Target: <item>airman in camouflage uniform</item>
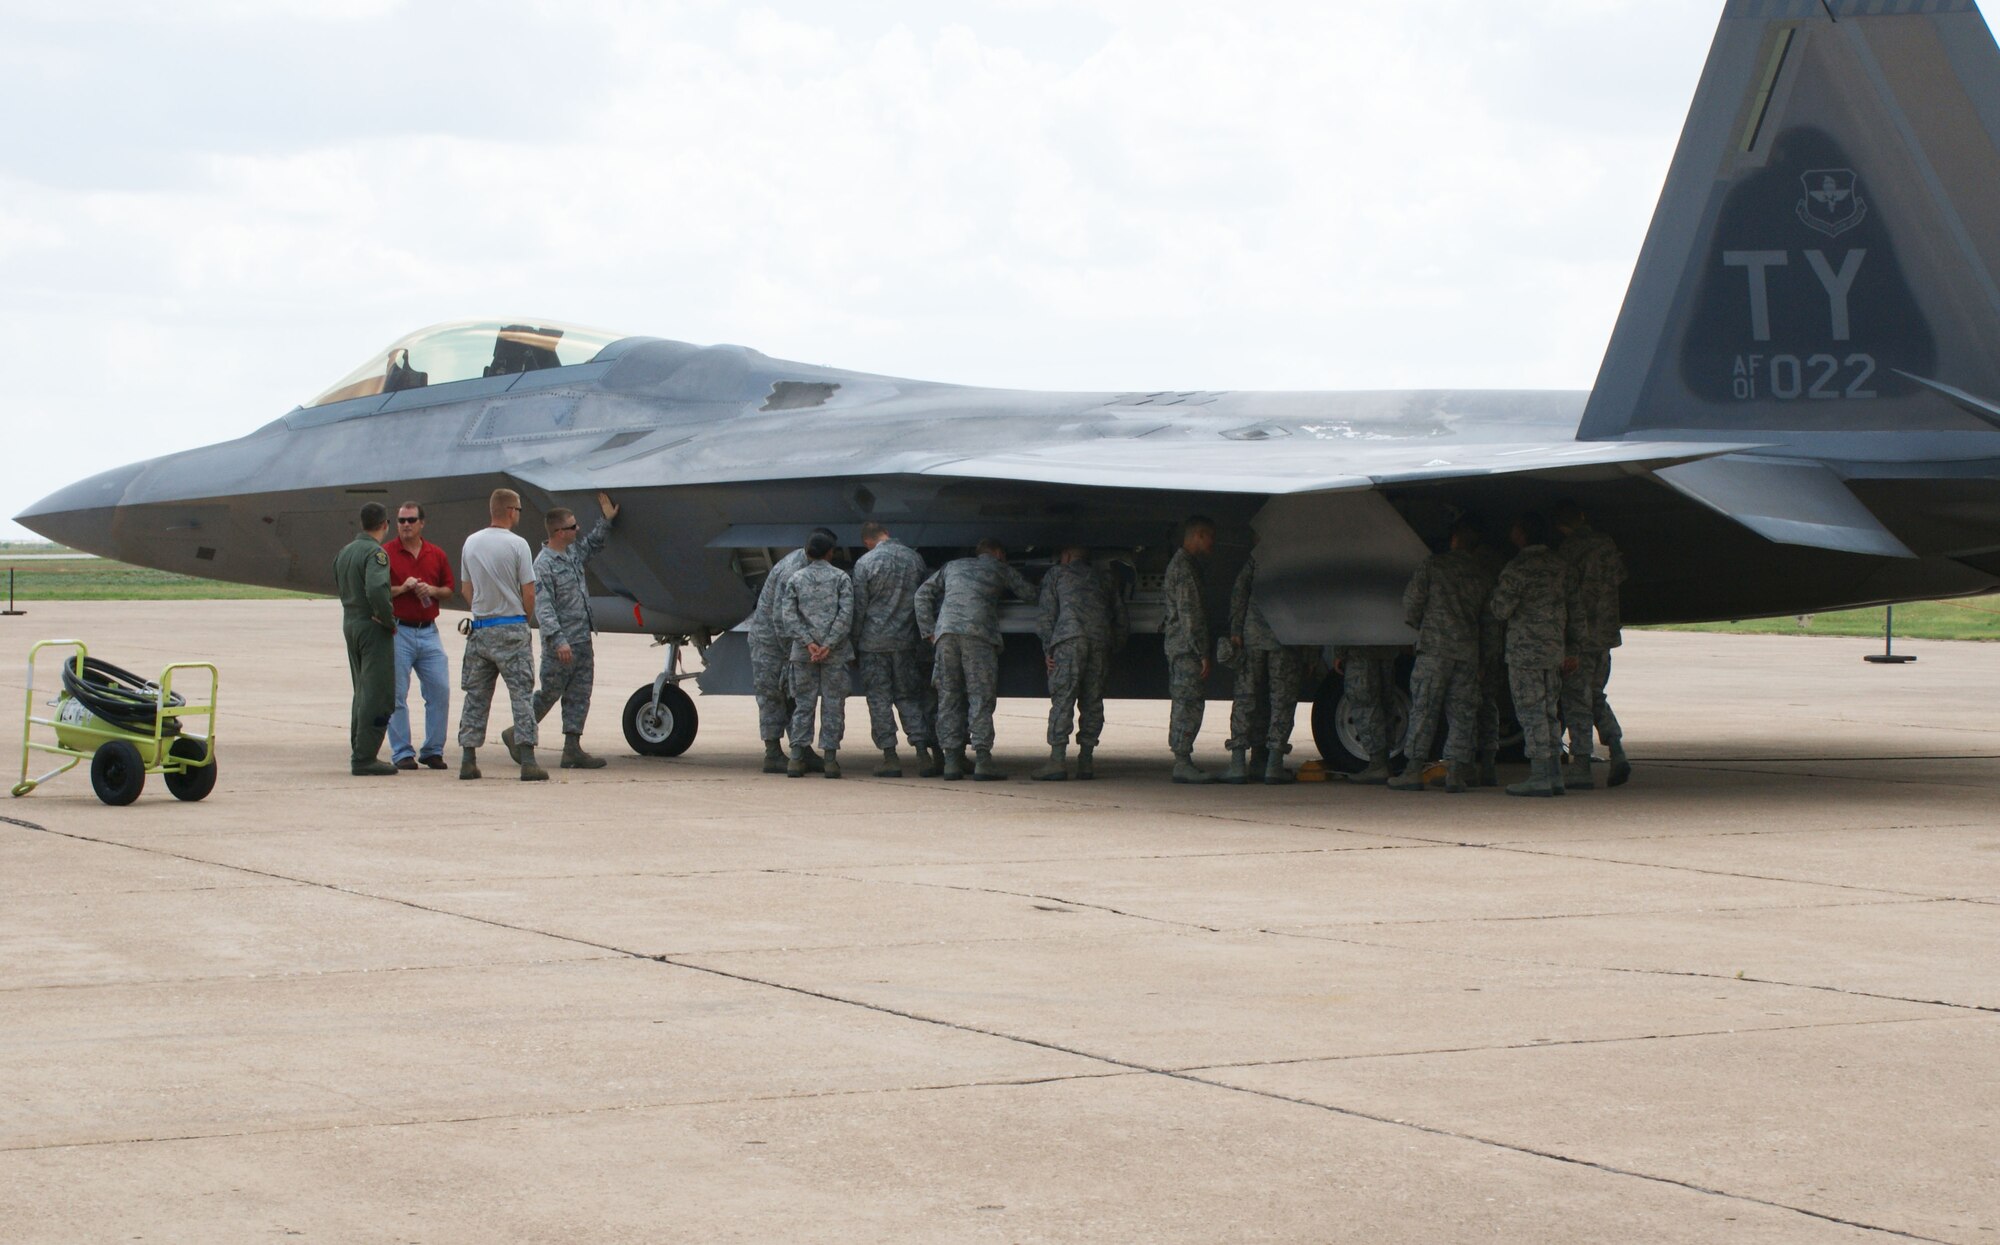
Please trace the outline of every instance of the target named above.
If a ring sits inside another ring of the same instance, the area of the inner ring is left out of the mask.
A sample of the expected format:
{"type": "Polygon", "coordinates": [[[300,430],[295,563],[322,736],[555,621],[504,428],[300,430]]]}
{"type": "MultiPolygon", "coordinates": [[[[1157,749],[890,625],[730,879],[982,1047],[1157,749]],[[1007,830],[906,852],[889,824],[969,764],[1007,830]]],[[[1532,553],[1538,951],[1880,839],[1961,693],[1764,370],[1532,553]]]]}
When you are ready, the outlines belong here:
{"type": "Polygon", "coordinates": [[[1169,695],[1171,701],[1169,743],[1175,759],[1171,778],[1174,783],[1204,784],[1216,782],[1215,776],[1196,767],[1191,756],[1204,714],[1206,682],[1212,672],[1211,640],[1197,559],[1204,559],[1213,552],[1217,530],[1213,521],[1198,515],[1185,522],[1182,546],[1174,553],[1163,578],[1163,644],[1168,666],[1169,695]]]}
{"type": "Polygon", "coordinates": [[[1563,675],[1563,723],[1569,736],[1571,763],[1564,777],[1565,787],[1593,788],[1591,769],[1594,730],[1610,750],[1609,786],[1624,785],[1632,771],[1622,744],[1622,729],[1605,696],[1611,665],[1611,649],[1622,645],[1619,589],[1628,573],[1613,538],[1594,529],[1574,502],[1562,502],[1555,508],[1552,521],[1563,538],[1556,551],[1570,569],[1571,607],[1577,632],[1576,667],[1563,675]]]}
{"type": "Polygon", "coordinates": [[[790,724],[792,754],[787,767],[788,777],[802,777],[806,772],[806,751],[813,734],[815,708],[819,711],[823,772],[828,779],[842,777],[837,754],[844,734],[845,702],[850,690],[849,663],[853,661],[854,595],[849,575],[826,560],[834,545],[831,537],[816,532],[806,545],[807,562],[784,584],[776,614],[779,630],[790,643],[791,687],[795,702],[790,724]]]}
{"type": "Polygon", "coordinates": [[[1297,651],[1280,643],[1253,597],[1257,563],[1253,552],[1238,575],[1232,591],[1230,611],[1230,643],[1235,652],[1234,693],[1231,717],[1231,765],[1220,778],[1224,783],[1244,784],[1254,777],[1274,786],[1295,780],[1284,762],[1294,724],[1302,677],[1301,663],[1297,651]]]}
{"type": "Polygon", "coordinates": [[[526,541],[512,531],[521,513],[520,497],[513,489],[495,489],[489,499],[490,525],[467,537],[460,554],[460,574],[473,614],[461,664],[460,779],[476,780],[482,777],[475,753],[484,741],[497,679],[507,685],[513,719],[513,735],[506,743],[524,781],[546,781],[547,775],[533,757],[538,731],[533,709],[534,669],[531,634],[526,620],[536,609],[533,563],[526,541]]]}
{"type": "Polygon", "coordinates": [[[1405,623],[1418,632],[1407,733],[1404,742],[1405,769],[1389,786],[1399,790],[1421,791],[1440,714],[1445,721],[1446,792],[1464,793],[1477,750],[1481,621],[1493,586],[1473,548],[1477,540],[1476,529],[1463,521],[1453,527],[1449,551],[1431,557],[1421,564],[1403,595],[1405,623]]]}
{"type": "MultiPolygon", "coordinates": [[[[582,750],[581,735],[587,718],[594,682],[594,655],[585,564],[604,547],[619,509],[602,491],[596,495],[602,516],[588,535],[577,538],[578,518],[568,509],[554,508],[544,514],[549,540],[535,558],[536,618],[542,637],[540,681],[532,708],[538,722],[560,701],[565,744],[559,765],[563,768],[603,768],[607,762],[582,750]]],[[[503,742],[512,746],[512,727],[502,731],[503,742]]]]}
{"type": "Polygon", "coordinates": [[[914,596],[930,572],[920,554],[895,540],[884,525],[870,521],[861,528],[862,541],[868,550],[855,564],[852,579],[854,598],[855,636],[861,682],[867,699],[874,745],[882,751],[882,763],[875,772],[876,777],[902,777],[902,769],[895,750],[898,710],[906,737],[918,756],[921,776],[934,777],[942,773],[943,758],[935,743],[935,728],[926,695],[922,641],[915,623],[914,596]]]}
{"type": "MultiPolygon", "coordinates": [[[[785,582],[806,563],[804,548],[791,551],[772,566],[762,586],[748,629],[748,643],[755,699],[758,707],[760,736],[766,748],[762,772],[770,774],[787,772],[786,759],[780,749],[780,739],[786,732],[792,709],[788,684],[790,669],[789,644],[780,634],[776,623],[777,607],[785,582]]],[[[816,772],[820,760],[810,747],[810,741],[794,741],[794,746],[806,746],[809,771],[816,772]]],[[[836,538],[828,528],[815,528],[812,534],[836,538]]]]}
{"type": "Polygon", "coordinates": [[[394,776],[396,767],[378,756],[395,704],[394,673],[394,640],[396,625],[393,613],[388,555],[381,544],[388,528],[387,508],[371,501],[362,507],[360,518],[363,531],[336,555],[333,569],[343,609],[343,635],[349,663],[353,691],[350,717],[351,773],[356,776],[394,776]]]}
{"type": "Polygon", "coordinates": [[[979,541],[977,556],[953,560],[921,584],[915,598],[915,617],[920,632],[935,645],[934,683],[939,695],[936,729],[943,752],[943,777],[951,781],[965,777],[967,739],[976,752],[971,776],[978,781],[1004,780],[991,758],[999,657],[1002,641],[997,614],[1001,595],[1009,593],[1024,601],[1033,599],[1034,589],[1007,561],[1004,547],[991,539],[979,541]]]}
{"type": "Polygon", "coordinates": [[[1481,534],[1478,538],[1473,551],[1489,589],[1481,612],[1478,674],[1480,699],[1477,734],[1477,786],[1498,787],[1497,762],[1502,696],[1507,694],[1507,673],[1505,659],[1505,625],[1492,615],[1491,589],[1506,564],[1498,549],[1481,534]]]}
{"type": "Polygon", "coordinates": [[[1343,677],[1343,699],[1351,698],[1358,711],[1356,723],[1357,741],[1370,758],[1366,768],[1350,776],[1350,781],[1374,785],[1386,784],[1391,776],[1390,754],[1399,741],[1392,734],[1394,710],[1395,664],[1402,651],[1396,645],[1342,646],[1336,653],[1336,665],[1343,677]]]}
{"type": "Polygon", "coordinates": [[[1574,650],[1574,623],[1569,610],[1568,568],[1548,546],[1548,523],[1541,515],[1523,515],[1512,531],[1519,552],[1502,573],[1492,596],[1492,614],[1506,624],[1506,657],[1515,711],[1523,730],[1524,746],[1533,768],[1529,780],[1507,787],[1510,795],[1550,796],[1563,794],[1564,786],[1558,755],[1561,737],[1559,713],[1562,669],[1574,650]]]}
{"type": "Polygon", "coordinates": [[[1043,577],[1039,592],[1038,634],[1044,651],[1052,702],[1048,733],[1051,750],[1049,762],[1032,776],[1039,781],[1067,779],[1065,753],[1074,719],[1078,749],[1077,778],[1094,778],[1094,749],[1100,740],[1104,721],[1104,692],[1110,655],[1124,644],[1130,625],[1122,590],[1107,569],[1091,565],[1086,547],[1078,545],[1062,549],[1060,562],[1043,577]]]}

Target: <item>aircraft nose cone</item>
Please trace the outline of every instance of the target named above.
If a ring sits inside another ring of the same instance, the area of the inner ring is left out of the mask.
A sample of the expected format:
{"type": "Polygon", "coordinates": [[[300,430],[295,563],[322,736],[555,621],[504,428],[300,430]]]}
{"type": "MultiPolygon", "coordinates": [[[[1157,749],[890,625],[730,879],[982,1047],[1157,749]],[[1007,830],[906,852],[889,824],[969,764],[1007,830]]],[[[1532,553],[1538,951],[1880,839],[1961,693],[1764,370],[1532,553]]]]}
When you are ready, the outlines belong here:
{"type": "Polygon", "coordinates": [[[46,538],[68,547],[114,557],[116,510],[131,484],[148,466],[143,461],[106,471],[64,487],[37,502],[15,516],[15,521],[46,538]]]}

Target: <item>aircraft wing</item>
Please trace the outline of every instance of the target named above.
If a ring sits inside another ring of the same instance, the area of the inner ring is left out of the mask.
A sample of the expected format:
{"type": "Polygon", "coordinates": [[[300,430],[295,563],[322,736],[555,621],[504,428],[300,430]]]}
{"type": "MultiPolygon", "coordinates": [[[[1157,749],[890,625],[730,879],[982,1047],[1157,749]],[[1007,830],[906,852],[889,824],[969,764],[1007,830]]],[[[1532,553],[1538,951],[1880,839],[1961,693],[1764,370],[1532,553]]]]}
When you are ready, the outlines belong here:
{"type": "Polygon", "coordinates": [[[921,469],[924,475],[1101,487],[1138,488],[1273,496],[1361,490],[1387,485],[1604,467],[1649,471],[1754,448],[1743,444],[1670,441],[1578,442],[1574,440],[1482,443],[1385,440],[1381,442],[1323,441],[1289,437],[1276,441],[1233,442],[1188,438],[1083,442],[1001,452],[943,461],[921,469]]]}

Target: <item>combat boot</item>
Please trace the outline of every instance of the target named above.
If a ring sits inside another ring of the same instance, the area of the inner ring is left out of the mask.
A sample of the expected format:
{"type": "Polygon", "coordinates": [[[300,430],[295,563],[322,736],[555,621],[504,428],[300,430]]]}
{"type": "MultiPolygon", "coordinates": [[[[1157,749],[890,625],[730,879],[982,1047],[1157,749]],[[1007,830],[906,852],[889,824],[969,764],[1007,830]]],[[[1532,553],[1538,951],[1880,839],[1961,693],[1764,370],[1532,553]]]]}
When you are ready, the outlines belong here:
{"type": "Polygon", "coordinates": [[[526,782],[548,781],[548,774],[535,760],[533,746],[523,745],[516,749],[516,756],[520,765],[520,780],[526,782]]]}
{"type": "Polygon", "coordinates": [[[1589,790],[1594,788],[1595,784],[1592,774],[1592,758],[1587,751],[1571,751],[1569,764],[1562,771],[1562,784],[1565,789],[1589,790]]]}
{"type": "Polygon", "coordinates": [[[1421,761],[1413,758],[1406,758],[1405,767],[1400,774],[1388,780],[1386,784],[1391,790],[1420,792],[1425,790],[1424,772],[1427,767],[1421,761]]]}
{"type": "MultiPolygon", "coordinates": [[[[376,759],[371,761],[351,764],[351,776],[394,776],[398,771],[398,767],[392,763],[376,759]]],[[[414,768],[413,762],[410,768],[414,768]]]]}
{"type": "Polygon", "coordinates": [[[1284,753],[1276,750],[1271,750],[1268,754],[1268,759],[1262,771],[1262,780],[1267,785],[1281,785],[1296,782],[1296,775],[1284,765],[1284,753]]]}
{"type": "Polygon", "coordinates": [[[882,749],[882,762],[874,772],[874,776],[880,778],[899,778],[903,776],[901,765],[895,747],[882,749]]]}
{"type": "Polygon", "coordinates": [[[1389,753],[1385,752],[1370,753],[1369,765],[1364,769],[1349,776],[1349,782],[1372,785],[1385,785],[1391,777],[1389,753]]]}
{"type": "Polygon", "coordinates": [[[821,757],[810,745],[806,745],[802,750],[807,773],[815,774],[824,773],[824,762],[821,757]]]}
{"type": "Polygon", "coordinates": [[[1049,760],[1044,766],[1033,773],[1032,778],[1038,781],[1065,781],[1068,777],[1066,765],[1066,745],[1052,745],[1049,760]]]}
{"type": "Polygon", "coordinates": [[[459,774],[460,780],[476,780],[482,777],[481,772],[476,762],[476,750],[472,748],[463,748],[462,753],[462,760],[459,774]]]}
{"type": "Polygon", "coordinates": [[[1076,779],[1081,780],[1094,780],[1094,745],[1079,745],[1076,770],[1076,779]]]}
{"type": "Polygon", "coordinates": [[[1247,750],[1239,747],[1231,749],[1231,761],[1226,770],[1218,777],[1218,781],[1232,785],[1242,785],[1248,783],[1249,773],[1246,761],[1247,750]]]}
{"type": "Polygon", "coordinates": [[[1610,760],[1606,783],[1607,787],[1616,787],[1625,784],[1631,777],[1632,768],[1620,739],[1607,741],[1610,756],[1610,760]]]}
{"type": "Polygon", "coordinates": [[[1468,791],[1468,772],[1470,768],[1465,762],[1447,761],[1444,790],[1448,794],[1462,794],[1468,791]]]}
{"type": "Polygon", "coordinates": [[[1271,750],[1267,747],[1252,747],[1249,753],[1248,762],[1248,773],[1253,780],[1267,773],[1269,765],[1271,750]]]}
{"type": "Polygon", "coordinates": [[[787,772],[787,762],[778,739],[763,740],[765,749],[762,770],[763,774],[781,774],[787,772]]]}
{"type": "Polygon", "coordinates": [[[805,776],[807,772],[806,763],[803,750],[794,747],[786,767],[785,772],[788,778],[800,778],[805,776]]]}
{"type": "Polygon", "coordinates": [[[975,752],[975,761],[971,775],[975,781],[1003,781],[1007,778],[1006,774],[998,770],[992,758],[990,748],[978,748],[975,752]]]}
{"type": "Polygon", "coordinates": [[[920,746],[917,750],[921,760],[919,776],[923,778],[936,778],[942,776],[944,769],[944,760],[942,750],[934,745],[926,747],[920,746]]]}
{"type": "Polygon", "coordinates": [[[1508,794],[1514,796],[1540,796],[1551,797],[1556,794],[1552,778],[1555,763],[1553,758],[1530,758],[1530,776],[1522,782],[1510,785],[1505,789],[1508,794]]]}
{"type": "Polygon", "coordinates": [[[1497,774],[1496,751],[1488,749],[1480,751],[1478,755],[1476,781],[1476,785],[1483,787],[1497,787],[1499,783],[1497,774]]]}
{"type": "Polygon", "coordinates": [[[830,749],[824,754],[823,763],[823,777],[830,779],[838,779],[842,777],[842,772],[837,757],[837,749],[830,749]]]}
{"type": "Polygon", "coordinates": [[[1205,785],[1215,783],[1217,779],[1214,775],[1200,769],[1193,762],[1190,753],[1178,753],[1175,757],[1171,775],[1172,782],[1179,784],[1205,785]]]}
{"type": "Polygon", "coordinates": [[[944,752],[942,756],[941,777],[948,781],[956,781],[964,778],[966,766],[964,753],[956,748],[944,752]]]}
{"type": "Polygon", "coordinates": [[[580,743],[580,735],[566,733],[564,748],[560,762],[561,769],[595,769],[604,768],[607,764],[607,760],[585,752],[580,743]]]}

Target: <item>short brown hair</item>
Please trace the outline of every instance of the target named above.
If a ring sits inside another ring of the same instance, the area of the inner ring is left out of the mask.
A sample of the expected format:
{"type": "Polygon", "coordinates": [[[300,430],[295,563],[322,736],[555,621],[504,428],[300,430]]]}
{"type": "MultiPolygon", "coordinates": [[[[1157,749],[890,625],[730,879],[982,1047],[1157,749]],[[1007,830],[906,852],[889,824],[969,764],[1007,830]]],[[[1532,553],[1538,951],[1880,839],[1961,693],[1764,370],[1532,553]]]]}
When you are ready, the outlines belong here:
{"type": "Polygon", "coordinates": [[[1006,553],[1005,546],[996,539],[989,537],[978,541],[975,548],[978,554],[992,554],[1004,557],[1006,553]]]}
{"type": "Polygon", "coordinates": [[[545,513],[545,529],[548,534],[552,535],[574,517],[573,512],[566,508],[557,507],[551,509],[545,513]]]}
{"type": "Polygon", "coordinates": [[[402,510],[415,509],[418,519],[427,519],[427,514],[423,505],[419,502],[412,500],[401,503],[397,508],[398,515],[402,510]]]}
{"type": "Polygon", "coordinates": [[[860,530],[860,536],[864,543],[870,540],[885,537],[889,534],[888,530],[881,522],[870,520],[862,524],[860,530]]]}
{"type": "Polygon", "coordinates": [[[507,510],[519,508],[521,503],[520,495],[515,491],[507,488],[497,488],[491,494],[489,500],[489,516],[498,517],[507,510]]]}

